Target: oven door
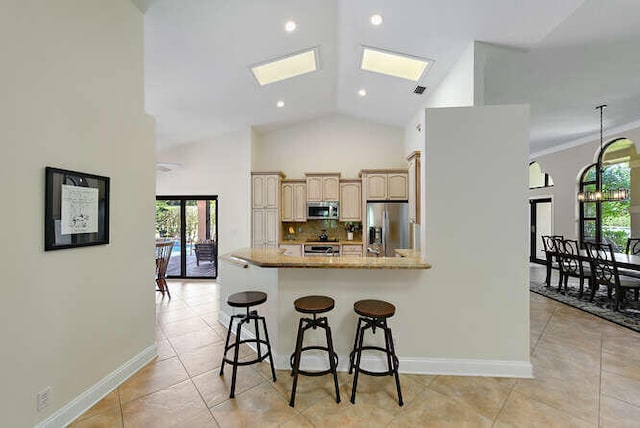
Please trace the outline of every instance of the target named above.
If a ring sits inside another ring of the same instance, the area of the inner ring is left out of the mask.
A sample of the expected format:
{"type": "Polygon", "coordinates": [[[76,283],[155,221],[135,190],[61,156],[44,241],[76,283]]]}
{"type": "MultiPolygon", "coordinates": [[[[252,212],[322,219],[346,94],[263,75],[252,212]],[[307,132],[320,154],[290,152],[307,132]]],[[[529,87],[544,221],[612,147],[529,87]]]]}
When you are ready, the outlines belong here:
{"type": "Polygon", "coordinates": [[[340,245],[320,245],[314,244],[312,245],[304,245],[304,257],[321,256],[340,256],[340,245]]]}

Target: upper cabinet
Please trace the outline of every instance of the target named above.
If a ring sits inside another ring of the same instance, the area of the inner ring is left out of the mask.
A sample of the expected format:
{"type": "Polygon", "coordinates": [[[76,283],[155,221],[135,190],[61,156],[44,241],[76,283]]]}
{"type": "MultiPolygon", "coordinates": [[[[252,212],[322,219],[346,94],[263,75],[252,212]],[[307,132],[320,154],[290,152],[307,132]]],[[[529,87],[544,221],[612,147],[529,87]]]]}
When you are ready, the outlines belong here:
{"type": "Polygon", "coordinates": [[[361,175],[365,188],[365,200],[409,200],[409,183],[407,170],[362,170],[361,175]]]}
{"type": "Polygon", "coordinates": [[[340,188],[340,173],[308,173],[306,176],[306,200],[309,202],[334,201],[338,201],[340,196],[339,194],[340,188]]]}
{"type": "Polygon", "coordinates": [[[408,169],[409,209],[409,222],[420,224],[420,214],[421,192],[420,182],[421,178],[421,156],[419,151],[415,151],[407,158],[408,164],[408,169]]]}
{"type": "Polygon", "coordinates": [[[340,221],[355,221],[360,222],[362,219],[361,213],[362,211],[361,180],[340,180],[340,221]]]}
{"type": "Polygon", "coordinates": [[[280,181],[284,174],[277,172],[252,172],[252,208],[267,208],[278,209],[278,196],[280,193],[280,181]]]}
{"type": "Polygon", "coordinates": [[[282,182],[281,203],[281,220],[291,222],[302,222],[306,221],[306,200],[307,196],[306,187],[306,182],[303,180],[285,180],[282,182]]]}

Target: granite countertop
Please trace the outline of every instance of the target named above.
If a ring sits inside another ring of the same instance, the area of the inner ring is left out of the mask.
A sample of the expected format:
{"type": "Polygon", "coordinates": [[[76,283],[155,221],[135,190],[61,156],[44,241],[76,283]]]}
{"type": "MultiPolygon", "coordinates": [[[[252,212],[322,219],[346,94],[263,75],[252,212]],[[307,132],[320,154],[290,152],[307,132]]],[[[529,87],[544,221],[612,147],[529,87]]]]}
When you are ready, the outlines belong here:
{"type": "Polygon", "coordinates": [[[230,263],[238,265],[247,264],[268,268],[341,268],[364,269],[428,269],[432,266],[418,256],[396,257],[356,257],[324,256],[304,257],[283,255],[284,250],[272,248],[266,249],[248,248],[234,251],[222,256],[221,259],[230,263]]]}

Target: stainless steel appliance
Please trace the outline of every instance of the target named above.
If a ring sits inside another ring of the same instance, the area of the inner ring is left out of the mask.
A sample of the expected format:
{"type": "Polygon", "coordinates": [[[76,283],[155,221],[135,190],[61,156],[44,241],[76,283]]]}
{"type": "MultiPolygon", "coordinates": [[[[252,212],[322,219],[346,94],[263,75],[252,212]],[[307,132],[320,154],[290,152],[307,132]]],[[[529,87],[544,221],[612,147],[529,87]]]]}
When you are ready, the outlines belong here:
{"type": "Polygon", "coordinates": [[[408,202],[368,202],[366,211],[367,215],[366,251],[368,256],[395,257],[394,249],[405,249],[410,248],[409,219],[408,202]]]}
{"type": "Polygon", "coordinates": [[[307,219],[339,219],[339,202],[335,201],[330,202],[307,202],[307,219]]]}
{"type": "Polygon", "coordinates": [[[340,247],[339,243],[334,244],[330,243],[310,243],[304,245],[304,256],[340,256],[340,247]]]}

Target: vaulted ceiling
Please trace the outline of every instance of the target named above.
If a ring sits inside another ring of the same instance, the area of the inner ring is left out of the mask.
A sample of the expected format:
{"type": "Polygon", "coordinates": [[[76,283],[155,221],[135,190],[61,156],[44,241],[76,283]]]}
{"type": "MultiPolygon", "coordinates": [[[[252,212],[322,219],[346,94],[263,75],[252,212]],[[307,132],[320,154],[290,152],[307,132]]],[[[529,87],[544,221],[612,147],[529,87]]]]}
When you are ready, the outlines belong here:
{"type": "Polygon", "coordinates": [[[465,48],[475,40],[523,49],[522,54],[510,70],[501,69],[501,57],[487,65],[490,93],[488,99],[503,103],[527,102],[532,104],[532,150],[547,148],[590,133],[597,122],[591,107],[604,100],[612,105],[610,119],[614,123],[628,122],[638,111],[640,96],[638,61],[630,50],[640,39],[640,2],[633,0],[393,0],[180,0],[136,0],[145,11],[146,110],[157,118],[158,148],[231,132],[244,127],[289,123],[338,111],[385,124],[404,126],[446,74],[465,48]],[[419,83],[429,88],[422,96],[413,94],[414,82],[359,70],[360,50],[362,45],[371,46],[435,60],[435,65],[419,83]],[[261,87],[255,81],[249,66],[311,47],[318,47],[320,71],[261,87]],[[598,71],[598,57],[614,45],[616,54],[603,57],[602,61],[612,65],[602,76],[598,71]],[[375,27],[368,20],[374,12],[383,15],[383,24],[375,27]],[[614,101],[636,103],[634,111],[614,107],[614,101]],[[291,33],[284,31],[284,23],[289,20],[297,22],[297,29],[291,33]],[[362,97],[356,92],[366,88],[367,95],[362,97]],[[284,108],[275,107],[278,100],[284,101],[284,108]]]}

